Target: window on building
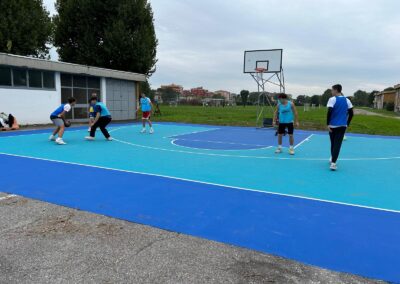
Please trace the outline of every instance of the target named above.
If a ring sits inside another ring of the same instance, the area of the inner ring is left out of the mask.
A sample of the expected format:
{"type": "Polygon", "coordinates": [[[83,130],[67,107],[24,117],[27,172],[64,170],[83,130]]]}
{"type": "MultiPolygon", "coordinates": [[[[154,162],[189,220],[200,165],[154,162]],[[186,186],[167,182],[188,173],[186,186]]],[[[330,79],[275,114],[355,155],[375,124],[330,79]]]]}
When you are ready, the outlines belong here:
{"type": "Polygon", "coordinates": [[[73,96],[76,100],[76,104],[87,104],[88,102],[88,100],[87,89],[79,88],[74,88],[73,91],[73,96]]]}
{"type": "Polygon", "coordinates": [[[12,85],[11,74],[11,68],[0,66],[0,85],[3,86],[10,86],[12,85]]]}
{"type": "Polygon", "coordinates": [[[22,86],[26,87],[27,85],[27,71],[24,69],[13,69],[13,86],[22,87],[22,86]]]}
{"type": "Polygon", "coordinates": [[[86,77],[84,76],[73,76],[73,87],[87,88],[85,87],[87,87],[86,82],[86,77]]]}
{"type": "Polygon", "coordinates": [[[95,89],[100,89],[100,78],[94,77],[88,77],[88,88],[95,89]]]}
{"type": "Polygon", "coordinates": [[[42,72],[40,71],[34,70],[30,70],[28,71],[29,79],[29,87],[36,88],[42,88],[42,72]]]}
{"type": "Polygon", "coordinates": [[[54,72],[51,72],[43,71],[43,86],[44,88],[53,89],[55,88],[55,76],[54,72]]]}
{"type": "Polygon", "coordinates": [[[61,99],[62,103],[66,103],[68,100],[68,98],[72,97],[72,89],[70,88],[62,88],[61,91],[61,99]]]}
{"type": "Polygon", "coordinates": [[[72,87],[72,75],[68,74],[63,74],[65,73],[61,74],[61,86],[64,87],[64,86],[67,87],[72,87]]]}
{"type": "Polygon", "coordinates": [[[77,75],[62,73],[61,76],[61,94],[62,102],[66,102],[69,97],[74,97],[76,100],[76,105],[71,113],[72,116],[71,119],[85,121],[88,117],[88,108],[89,106],[88,101],[92,93],[96,93],[99,98],[101,97],[100,86],[100,78],[96,77],[77,75]]]}

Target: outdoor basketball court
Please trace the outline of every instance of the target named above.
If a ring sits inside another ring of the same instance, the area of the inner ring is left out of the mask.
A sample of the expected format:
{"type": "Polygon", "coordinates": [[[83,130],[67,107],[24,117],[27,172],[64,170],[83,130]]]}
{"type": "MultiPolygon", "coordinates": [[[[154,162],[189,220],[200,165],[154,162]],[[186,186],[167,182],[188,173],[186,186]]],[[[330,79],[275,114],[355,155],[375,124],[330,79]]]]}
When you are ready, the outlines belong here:
{"type": "Polygon", "coordinates": [[[350,134],[344,144],[336,173],[329,170],[329,140],[325,132],[296,131],[296,156],[290,156],[286,151],[279,155],[274,154],[276,139],[272,130],[261,130],[252,128],[159,123],[155,126],[155,134],[139,134],[140,126],[136,124],[113,125],[110,129],[115,141],[108,142],[97,131],[97,140],[93,142],[84,141],[88,128],[70,128],[65,135],[66,146],[59,146],[47,140],[50,130],[25,131],[0,134],[0,161],[5,167],[0,183],[1,191],[156,227],[277,255],[325,268],[400,283],[400,271],[395,264],[400,262],[400,217],[400,193],[399,189],[400,161],[399,137],[387,137],[350,134]]]}

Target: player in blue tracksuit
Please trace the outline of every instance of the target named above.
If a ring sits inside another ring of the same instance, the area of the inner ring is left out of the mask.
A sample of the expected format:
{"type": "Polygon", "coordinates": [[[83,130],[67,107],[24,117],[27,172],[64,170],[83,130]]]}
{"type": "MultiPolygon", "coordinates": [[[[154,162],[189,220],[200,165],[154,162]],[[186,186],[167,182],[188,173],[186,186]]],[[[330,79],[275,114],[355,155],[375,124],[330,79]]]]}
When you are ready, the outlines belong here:
{"type": "Polygon", "coordinates": [[[95,136],[96,130],[99,127],[105,137],[108,141],[112,141],[112,139],[109,133],[106,128],[106,126],[110,123],[112,119],[111,114],[105,104],[101,102],[99,102],[97,97],[93,97],[90,99],[90,103],[94,106],[94,110],[96,114],[93,124],[90,131],[90,136],[85,137],[86,140],[94,140],[95,136]]]}
{"type": "Polygon", "coordinates": [[[331,91],[333,96],[329,100],[327,104],[328,109],[327,118],[327,125],[328,127],[331,145],[331,152],[330,169],[334,171],[337,169],[336,163],[339,155],[342,143],[347,127],[349,126],[354,114],[353,111],[353,106],[350,100],[342,94],[342,86],[338,84],[333,86],[331,91]]]}

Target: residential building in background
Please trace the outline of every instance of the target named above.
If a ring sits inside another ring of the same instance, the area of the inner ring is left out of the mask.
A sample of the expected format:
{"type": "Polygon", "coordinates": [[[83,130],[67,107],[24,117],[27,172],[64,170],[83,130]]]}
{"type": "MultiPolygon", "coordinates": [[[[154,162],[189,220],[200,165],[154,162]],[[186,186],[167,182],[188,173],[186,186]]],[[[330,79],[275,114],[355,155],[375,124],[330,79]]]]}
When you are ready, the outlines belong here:
{"type": "Polygon", "coordinates": [[[195,96],[203,98],[207,97],[207,96],[209,92],[209,91],[205,89],[202,87],[196,87],[198,88],[193,88],[191,89],[191,93],[195,96]]]}
{"type": "Polygon", "coordinates": [[[171,89],[177,93],[179,93],[181,96],[183,93],[183,87],[180,85],[178,85],[173,83],[169,85],[161,85],[160,89],[171,89]]]}

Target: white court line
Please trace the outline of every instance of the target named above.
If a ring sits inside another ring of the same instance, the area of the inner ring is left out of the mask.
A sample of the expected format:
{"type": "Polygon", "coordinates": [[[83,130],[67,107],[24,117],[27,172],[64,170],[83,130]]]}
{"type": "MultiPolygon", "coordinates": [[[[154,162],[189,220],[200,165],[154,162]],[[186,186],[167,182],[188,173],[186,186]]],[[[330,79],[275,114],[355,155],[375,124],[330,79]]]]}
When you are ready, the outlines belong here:
{"type": "MultiPolygon", "coordinates": [[[[272,146],[268,146],[260,148],[244,149],[216,149],[200,148],[191,146],[185,146],[174,143],[178,140],[183,140],[181,139],[174,139],[170,142],[173,146],[180,147],[187,149],[195,149],[209,151],[222,151],[226,152],[239,151],[250,151],[267,149],[272,148],[272,146]]],[[[187,141],[194,141],[192,140],[184,140],[187,141]]],[[[205,142],[201,140],[200,140],[198,141],[205,142]]],[[[252,146],[254,146],[253,144],[252,146]]]]}
{"type": "Polygon", "coordinates": [[[179,140],[188,141],[199,142],[203,142],[219,144],[237,145],[248,146],[266,147],[267,147],[267,145],[251,144],[238,143],[232,142],[216,141],[206,140],[188,139],[183,138],[175,137],[174,141],[179,140]]]}
{"type": "Polygon", "coordinates": [[[221,128],[210,128],[212,129],[208,129],[196,131],[185,133],[179,134],[175,134],[170,136],[166,136],[162,138],[164,139],[168,139],[177,138],[177,136],[189,135],[192,134],[201,133],[205,132],[212,131],[220,129],[221,128]]]}
{"type": "Polygon", "coordinates": [[[26,156],[13,154],[3,153],[0,152],[0,155],[30,159],[44,161],[59,163],[64,164],[81,166],[85,167],[116,171],[119,172],[130,173],[148,176],[152,176],[159,177],[176,180],[191,182],[202,184],[211,185],[233,190],[241,190],[260,193],[270,195],[289,197],[294,198],[321,202],[325,203],[341,205],[373,210],[395,213],[400,213],[400,210],[395,210],[376,207],[360,205],[356,204],[341,202],[327,200],[315,198],[301,196],[260,190],[256,189],[247,188],[232,186],[221,184],[201,181],[158,174],[147,173],[120,169],[99,166],[83,164],[73,162],[69,162],[49,159],[26,156]]]}
{"type": "Polygon", "coordinates": [[[0,197],[0,201],[3,201],[17,196],[18,195],[10,194],[12,195],[3,196],[5,197],[0,197]]]}
{"type": "MultiPolygon", "coordinates": [[[[240,158],[261,159],[279,160],[308,161],[328,161],[328,158],[307,158],[285,157],[260,156],[238,155],[212,153],[197,152],[180,150],[162,148],[149,146],[138,144],[133,143],[113,138],[117,142],[136,147],[144,148],[149,149],[169,152],[184,153],[189,154],[209,156],[224,157],[240,158]]],[[[389,157],[367,158],[341,158],[340,161],[358,161],[391,160],[400,159],[400,155],[399,157],[389,157]]]]}
{"type": "Polygon", "coordinates": [[[312,134],[310,135],[294,147],[294,149],[295,149],[301,145],[305,142],[307,141],[308,142],[313,135],[314,137],[314,134],[312,134]]]}
{"type": "MultiPolygon", "coordinates": [[[[8,135],[2,136],[0,134],[0,139],[6,138],[17,137],[35,136],[38,135],[46,135],[51,134],[54,129],[43,129],[44,130],[48,130],[48,132],[35,133],[27,134],[14,135],[6,136],[8,135]]],[[[87,128],[84,128],[80,129],[73,129],[69,130],[67,129],[65,130],[65,134],[67,134],[70,132],[75,132],[82,131],[87,132],[87,128]]],[[[122,128],[128,127],[129,126],[125,126],[123,127],[108,127],[113,130],[108,131],[111,132],[118,130],[122,128]]],[[[42,129],[36,129],[37,130],[33,130],[34,131],[38,131],[42,129]]],[[[31,131],[31,130],[22,130],[25,131],[31,131]]],[[[14,133],[16,133],[15,131],[14,133]]]]}
{"type": "Polygon", "coordinates": [[[129,126],[121,126],[123,127],[118,127],[114,128],[116,127],[113,128],[109,131],[107,132],[111,133],[115,131],[117,131],[121,129],[127,128],[129,126]]]}

